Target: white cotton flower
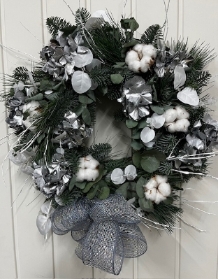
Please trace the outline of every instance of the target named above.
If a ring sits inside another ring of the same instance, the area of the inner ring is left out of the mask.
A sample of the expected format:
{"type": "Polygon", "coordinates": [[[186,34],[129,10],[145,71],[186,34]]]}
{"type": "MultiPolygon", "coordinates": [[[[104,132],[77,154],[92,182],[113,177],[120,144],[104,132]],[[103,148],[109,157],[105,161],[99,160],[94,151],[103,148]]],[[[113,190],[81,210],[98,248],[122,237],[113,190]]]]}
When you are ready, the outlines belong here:
{"type": "Polygon", "coordinates": [[[187,132],[188,130],[189,125],[190,127],[190,122],[186,119],[179,119],[181,120],[177,120],[175,124],[176,126],[176,131],[181,132],[187,132]]]}
{"type": "Polygon", "coordinates": [[[129,69],[137,73],[140,72],[146,73],[154,63],[154,59],[155,59],[157,54],[157,50],[151,45],[140,44],[136,44],[133,48],[132,50],[128,51],[126,55],[125,62],[128,66],[129,69]]]}
{"type": "Polygon", "coordinates": [[[177,111],[175,109],[171,108],[167,110],[166,111],[164,114],[165,120],[167,123],[171,123],[175,121],[177,117],[177,111]]]}
{"type": "Polygon", "coordinates": [[[158,184],[167,182],[167,176],[157,175],[155,175],[155,180],[157,183],[158,184]]]}
{"type": "Polygon", "coordinates": [[[175,109],[169,109],[164,113],[165,121],[166,119],[165,126],[170,133],[181,132],[187,132],[190,125],[190,123],[188,119],[189,118],[189,114],[184,108],[180,106],[176,106],[175,109]]]}
{"type": "Polygon", "coordinates": [[[96,179],[99,175],[99,169],[98,171],[99,162],[90,155],[85,156],[87,157],[83,157],[79,159],[79,166],[78,171],[76,174],[76,179],[78,182],[89,181],[95,181],[96,179]]]}
{"type": "Polygon", "coordinates": [[[177,114],[177,118],[178,120],[181,119],[188,119],[189,118],[189,114],[184,108],[180,106],[176,106],[175,111],[176,109],[177,114]]]}
{"type": "Polygon", "coordinates": [[[166,199],[171,193],[171,187],[169,183],[167,183],[167,176],[156,175],[150,179],[143,187],[145,188],[145,195],[146,199],[153,201],[157,204],[166,199]]]}
{"type": "Polygon", "coordinates": [[[157,55],[157,51],[155,47],[154,49],[154,46],[150,44],[146,45],[147,44],[143,45],[142,50],[143,57],[144,56],[149,56],[153,58],[154,59],[155,59],[157,55]]]}
{"type": "Polygon", "coordinates": [[[146,191],[145,194],[146,199],[153,201],[155,201],[157,194],[157,189],[156,188],[152,188],[152,189],[146,191]]]}
{"type": "Polygon", "coordinates": [[[166,199],[166,197],[164,197],[161,193],[157,191],[157,193],[154,201],[157,205],[158,204],[166,199]]]}
{"type": "Polygon", "coordinates": [[[169,183],[163,182],[161,183],[160,183],[158,187],[158,191],[165,197],[169,196],[171,193],[171,188],[169,183]]]}
{"type": "Polygon", "coordinates": [[[150,179],[147,183],[145,187],[147,188],[145,189],[151,190],[149,189],[156,188],[158,185],[158,183],[154,177],[150,179]]]}

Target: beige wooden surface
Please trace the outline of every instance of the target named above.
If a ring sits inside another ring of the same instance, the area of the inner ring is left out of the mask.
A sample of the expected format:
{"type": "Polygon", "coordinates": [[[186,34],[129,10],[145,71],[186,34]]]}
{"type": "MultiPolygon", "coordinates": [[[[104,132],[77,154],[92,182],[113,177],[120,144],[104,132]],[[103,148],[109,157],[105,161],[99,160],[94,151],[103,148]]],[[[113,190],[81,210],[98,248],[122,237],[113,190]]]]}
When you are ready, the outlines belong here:
{"type": "MultiPolygon", "coordinates": [[[[4,162],[1,178],[0,205],[0,279],[4,279],[73,278],[101,278],[168,279],[218,279],[217,267],[218,251],[218,216],[205,214],[184,204],[185,213],[183,217],[184,221],[192,224],[201,229],[205,229],[206,233],[200,233],[181,222],[182,230],[177,230],[171,235],[160,233],[154,230],[150,231],[142,227],[143,232],[148,242],[148,252],[140,258],[125,260],[122,271],[119,276],[113,276],[92,268],[84,266],[74,253],[76,243],[71,239],[70,235],[60,236],[53,235],[46,243],[36,229],[35,220],[44,197],[30,187],[31,179],[25,181],[26,177],[7,161],[3,161],[8,151],[8,144],[2,140],[0,147],[0,162],[4,162]]],[[[37,61],[41,47],[48,43],[49,35],[45,26],[45,19],[50,16],[59,16],[73,22],[73,17],[70,10],[62,0],[0,0],[0,13],[1,17],[0,40],[3,45],[20,51],[20,53],[7,49],[1,49],[0,54],[0,73],[11,73],[16,66],[25,65],[30,69],[33,64],[26,59],[37,61]]],[[[168,15],[169,28],[168,33],[168,39],[173,38],[189,37],[189,45],[199,39],[208,43],[218,52],[218,0],[171,0],[168,15]]],[[[156,23],[162,25],[165,19],[165,8],[162,0],[79,0],[66,0],[74,12],[80,5],[85,7],[92,12],[96,10],[107,9],[113,13],[115,19],[119,19],[122,14],[135,17],[140,25],[137,35],[139,36],[149,25],[156,23]]],[[[112,121],[112,102],[106,102],[98,110],[98,115],[95,130],[95,142],[108,142],[112,143],[114,152],[128,153],[129,134],[125,128],[112,121]]],[[[188,185],[183,197],[192,201],[218,201],[218,181],[207,178],[200,181],[192,180],[188,185]]],[[[218,87],[218,60],[217,58],[208,66],[212,74],[213,87],[209,89],[211,94],[216,96],[218,87]]],[[[212,213],[218,213],[218,207],[216,203],[188,203],[193,206],[212,213]]],[[[0,103],[0,138],[4,137],[8,132],[4,121],[5,115],[4,105],[0,103]]],[[[217,158],[211,166],[211,174],[218,176],[217,158]]],[[[217,104],[213,104],[214,116],[218,120],[217,104]]]]}

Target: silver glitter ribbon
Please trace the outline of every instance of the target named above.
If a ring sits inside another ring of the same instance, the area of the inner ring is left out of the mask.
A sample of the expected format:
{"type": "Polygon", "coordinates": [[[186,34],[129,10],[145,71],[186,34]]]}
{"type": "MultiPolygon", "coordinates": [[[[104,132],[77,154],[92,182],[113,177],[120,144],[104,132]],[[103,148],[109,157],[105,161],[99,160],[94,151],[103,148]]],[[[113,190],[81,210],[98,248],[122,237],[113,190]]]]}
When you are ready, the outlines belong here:
{"type": "Polygon", "coordinates": [[[146,84],[144,79],[143,78],[138,76],[135,76],[126,82],[125,83],[123,88],[122,97],[116,100],[124,105],[124,113],[134,120],[137,121],[146,116],[150,114],[150,112],[148,106],[150,104],[152,104],[152,89],[150,85],[146,84]]]}
{"type": "Polygon", "coordinates": [[[124,257],[129,258],[137,257],[145,253],[147,249],[147,243],[142,233],[137,224],[141,221],[138,215],[121,195],[112,195],[104,200],[97,200],[99,199],[90,200],[83,198],[74,203],[67,206],[56,209],[51,218],[53,232],[60,235],[65,234],[70,231],[73,239],[78,242],[78,246],[75,251],[77,256],[82,260],[84,264],[101,269],[112,274],[117,275],[120,273],[124,257]]]}

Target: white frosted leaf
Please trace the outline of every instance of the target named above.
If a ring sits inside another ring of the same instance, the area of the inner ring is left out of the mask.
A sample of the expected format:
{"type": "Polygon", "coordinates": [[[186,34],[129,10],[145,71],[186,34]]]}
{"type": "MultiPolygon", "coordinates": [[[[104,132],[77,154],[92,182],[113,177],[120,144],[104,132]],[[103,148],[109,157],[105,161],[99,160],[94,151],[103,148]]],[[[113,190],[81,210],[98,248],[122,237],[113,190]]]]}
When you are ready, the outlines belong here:
{"type": "Polygon", "coordinates": [[[46,202],[43,204],[42,204],[41,208],[41,212],[45,214],[46,215],[50,214],[53,210],[52,206],[51,208],[51,203],[52,202],[48,201],[46,202]]]}
{"type": "Polygon", "coordinates": [[[150,127],[145,127],[141,132],[140,137],[141,139],[145,144],[148,143],[154,139],[155,135],[155,134],[154,130],[149,128],[150,127]]]}
{"type": "Polygon", "coordinates": [[[123,170],[119,168],[115,168],[112,172],[111,175],[111,179],[113,183],[118,185],[124,183],[126,179],[124,176],[123,170]]]}
{"type": "Polygon", "coordinates": [[[150,126],[155,128],[158,129],[162,127],[164,125],[165,121],[165,117],[163,115],[159,115],[156,113],[154,113],[151,118],[149,118],[148,117],[147,122],[150,123],[150,126]]]}
{"type": "Polygon", "coordinates": [[[137,174],[136,169],[134,165],[129,165],[125,168],[124,172],[127,179],[127,180],[131,180],[130,181],[135,179],[136,176],[137,178],[137,174]]]}
{"type": "Polygon", "coordinates": [[[73,75],[71,80],[72,86],[75,91],[80,94],[84,93],[90,89],[91,85],[91,80],[88,74],[83,72],[84,71],[75,71],[73,75]]]}
{"type": "Polygon", "coordinates": [[[36,224],[39,231],[42,235],[45,235],[49,233],[51,229],[51,222],[50,218],[45,217],[47,216],[42,215],[38,215],[36,220],[36,224]]]}
{"type": "Polygon", "coordinates": [[[174,89],[177,90],[182,86],[185,84],[186,78],[186,74],[184,68],[181,66],[177,65],[175,68],[174,73],[174,89]]]}
{"type": "Polygon", "coordinates": [[[197,106],[199,103],[199,98],[197,94],[196,90],[193,89],[189,87],[187,87],[182,90],[183,91],[178,92],[177,97],[180,101],[186,104],[192,105],[193,106],[197,106]]]}
{"type": "Polygon", "coordinates": [[[77,52],[77,54],[74,59],[75,65],[76,67],[81,68],[91,63],[93,59],[93,55],[90,49],[86,48],[88,47],[79,46],[77,52]]]}

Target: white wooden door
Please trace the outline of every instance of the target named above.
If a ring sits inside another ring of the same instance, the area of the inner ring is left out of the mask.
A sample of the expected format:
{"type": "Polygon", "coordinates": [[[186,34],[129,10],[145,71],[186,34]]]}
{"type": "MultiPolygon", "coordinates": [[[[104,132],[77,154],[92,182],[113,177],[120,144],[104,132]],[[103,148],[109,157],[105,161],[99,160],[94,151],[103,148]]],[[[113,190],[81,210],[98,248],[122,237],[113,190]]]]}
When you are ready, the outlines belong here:
{"type": "MultiPolygon", "coordinates": [[[[43,197],[31,187],[31,179],[25,181],[26,177],[21,173],[5,159],[8,151],[7,141],[3,139],[0,143],[0,162],[3,162],[0,192],[0,279],[73,278],[114,278],[116,277],[93,268],[84,266],[74,253],[76,244],[71,238],[69,234],[64,236],[52,236],[46,243],[36,229],[35,222],[40,206],[43,202],[43,197]]],[[[117,278],[170,279],[218,279],[217,267],[218,261],[218,217],[204,213],[184,204],[185,213],[180,224],[182,230],[176,230],[172,235],[142,228],[148,243],[148,250],[146,254],[137,259],[125,259],[122,271],[117,278]],[[207,231],[201,233],[183,223],[189,223],[207,231]]],[[[15,67],[19,65],[32,66],[31,60],[38,61],[40,48],[50,40],[45,24],[45,19],[50,16],[59,16],[73,22],[74,18],[64,0],[0,0],[1,25],[0,32],[0,39],[3,47],[0,52],[0,73],[11,73],[15,67]]],[[[171,0],[168,13],[168,38],[189,38],[190,45],[199,39],[208,43],[218,52],[218,0],[171,0]]],[[[140,25],[138,35],[144,31],[149,25],[157,23],[162,25],[165,19],[165,11],[164,0],[109,0],[65,0],[74,11],[80,6],[85,7],[92,12],[96,10],[107,9],[113,13],[114,17],[118,20],[122,14],[135,17],[140,25]]],[[[124,128],[112,123],[110,103],[99,108],[97,121],[95,130],[96,142],[104,142],[110,132],[110,142],[117,151],[129,152],[128,145],[128,131],[124,128]]],[[[188,185],[183,197],[193,201],[218,201],[218,181],[207,178],[200,181],[191,181],[188,185]]],[[[210,64],[209,69],[213,75],[210,92],[213,96],[217,96],[218,82],[218,57],[210,64]]],[[[218,213],[218,203],[197,203],[189,202],[190,205],[212,213],[218,213]]],[[[0,139],[8,134],[4,120],[5,116],[5,108],[2,102],[0,108],[0,139]]],[[[216,158],[211,166],[211,174],[218,177],[218,161],[216,158]]],[[[214,116],[218,120],[217,104],[213,104],[214,116]]]]}

